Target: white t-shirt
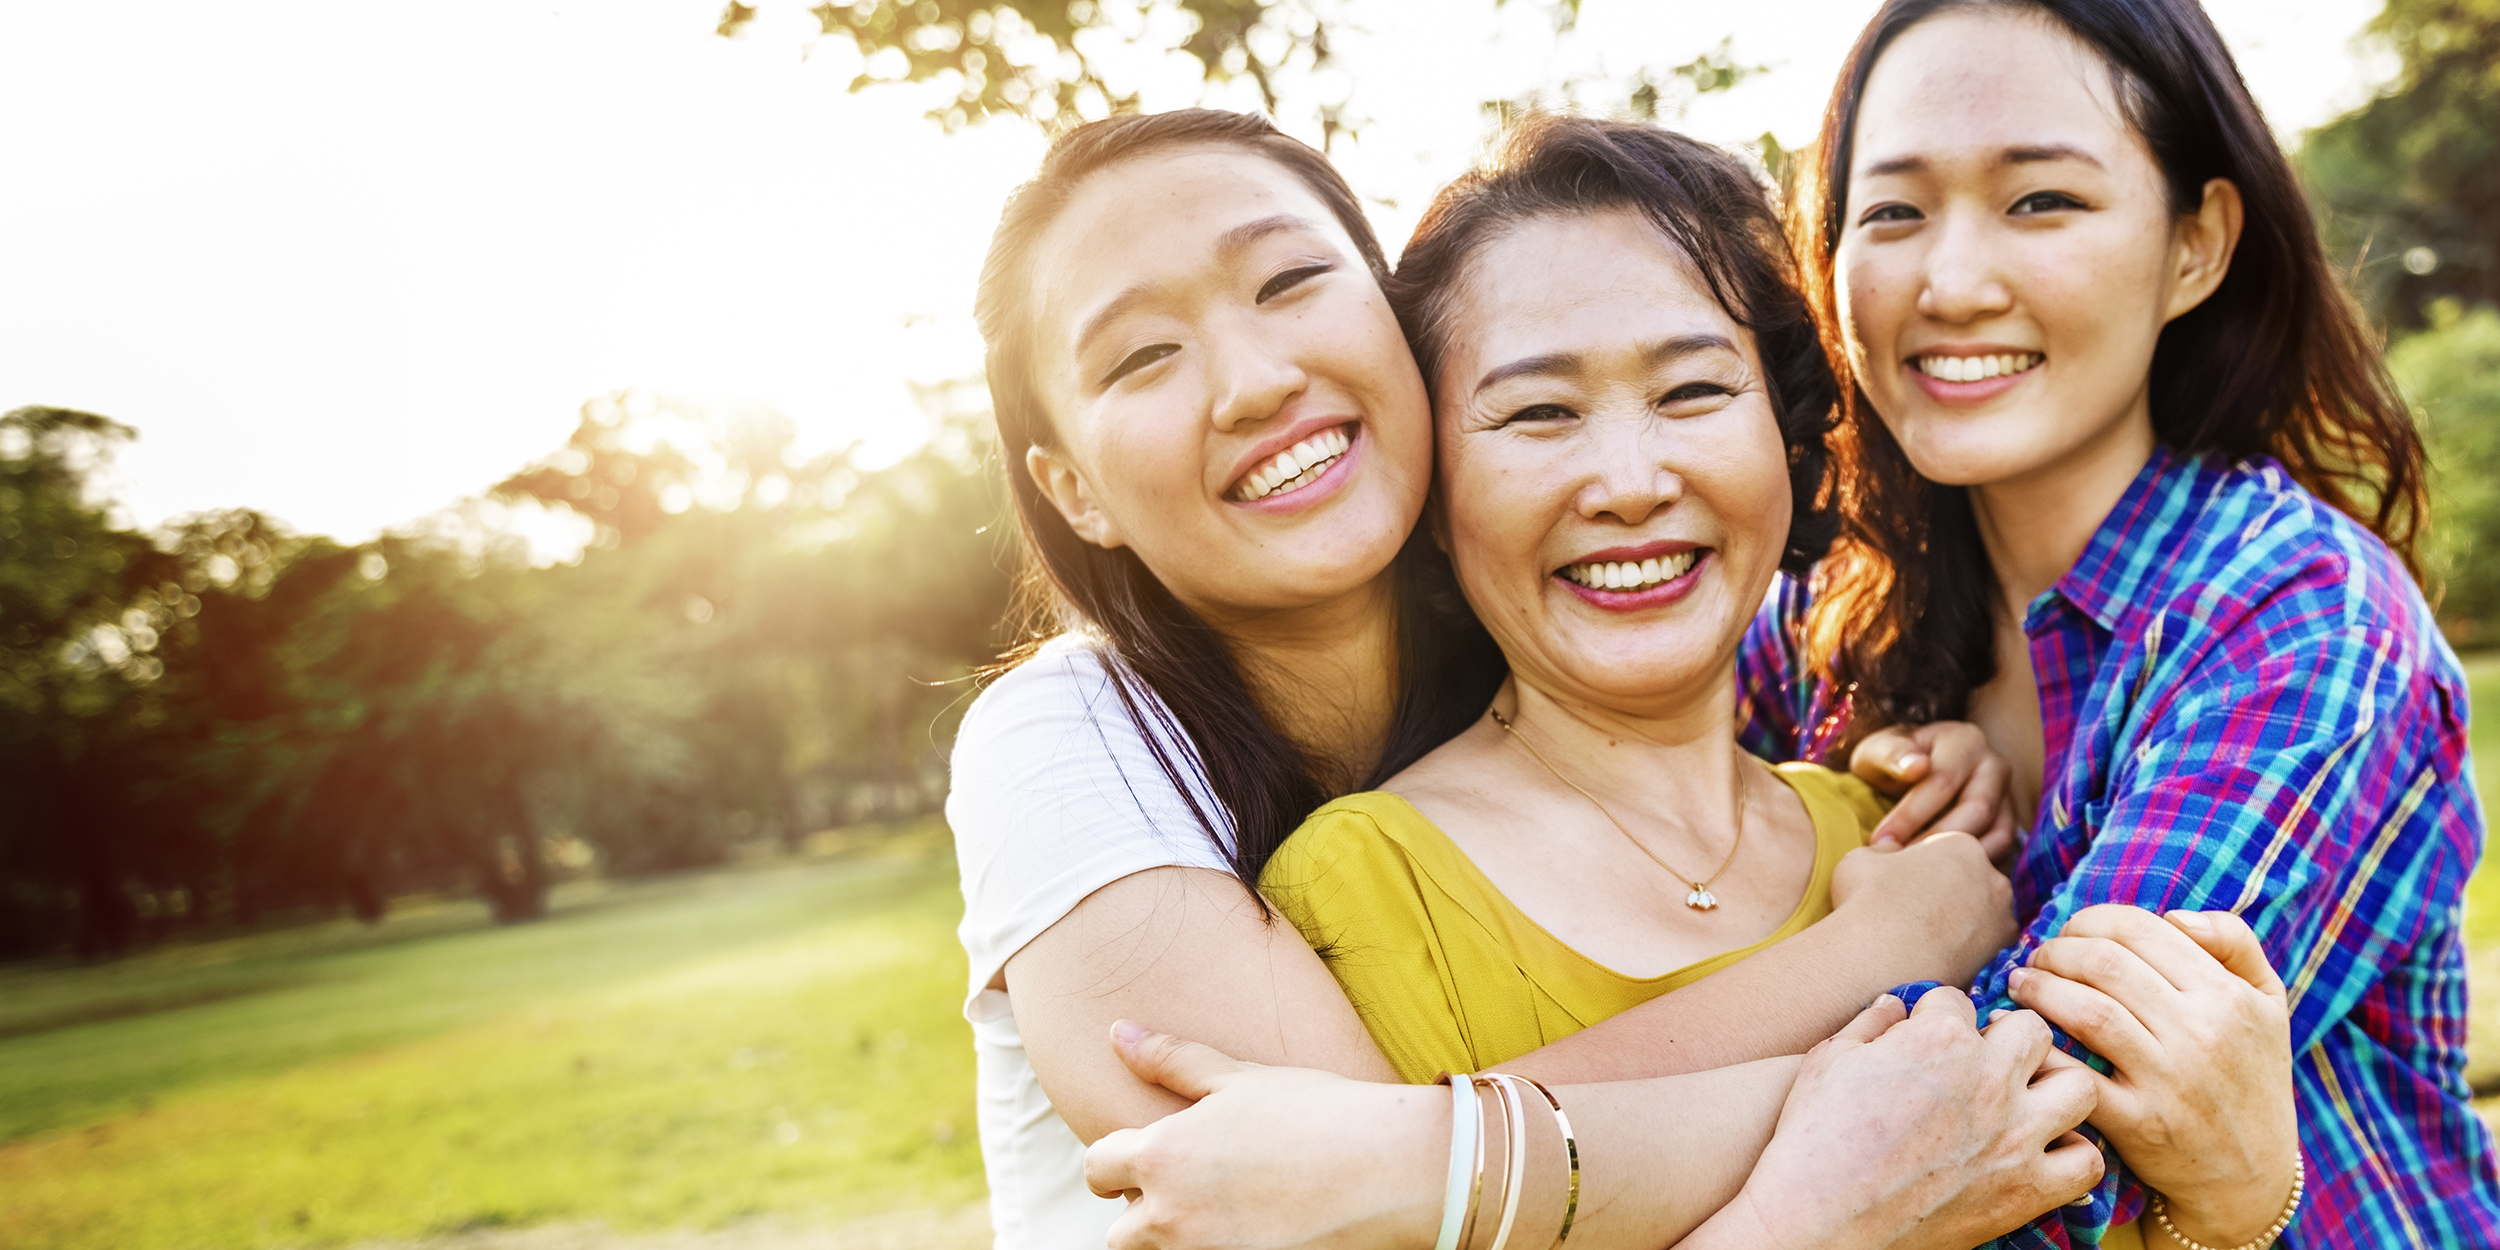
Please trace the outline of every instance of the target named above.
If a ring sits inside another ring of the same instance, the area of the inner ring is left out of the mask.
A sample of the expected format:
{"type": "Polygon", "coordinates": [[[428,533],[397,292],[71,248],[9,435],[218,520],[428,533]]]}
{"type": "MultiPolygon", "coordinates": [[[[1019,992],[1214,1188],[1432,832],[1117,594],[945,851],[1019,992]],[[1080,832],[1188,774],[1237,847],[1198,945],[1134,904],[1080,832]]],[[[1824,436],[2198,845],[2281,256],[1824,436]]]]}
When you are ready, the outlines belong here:
{"type": "MultiPolygon", "coordinates": [[[[1069,634],[1054,640],[985,690],[966,714],[953,749],[947,817],[955,838],[966,910],[958,933],[971,961],[966,1016],[973,1026],[977,1061],[977,1112],[997,1250],[1066,1250],[1101,1247],[1125,1203],[1093,1196],[1083,1183],[1083,1146],[1047,1101],[1026,1055],[1001,978],[1008,959],[1094,891],[1129,874],[1170,865],[1229,871],[1229,865],[1149,748],[1148,739],[1111,685],[1097,644],[1069,634]]],[[[1206,786],[1195,749],[1165,719],[1153,694],[1133,681],[1130,687],[1165,754],[1185,773],[1201,808],[1230,836],[1229,818],[1206,786]]]]}

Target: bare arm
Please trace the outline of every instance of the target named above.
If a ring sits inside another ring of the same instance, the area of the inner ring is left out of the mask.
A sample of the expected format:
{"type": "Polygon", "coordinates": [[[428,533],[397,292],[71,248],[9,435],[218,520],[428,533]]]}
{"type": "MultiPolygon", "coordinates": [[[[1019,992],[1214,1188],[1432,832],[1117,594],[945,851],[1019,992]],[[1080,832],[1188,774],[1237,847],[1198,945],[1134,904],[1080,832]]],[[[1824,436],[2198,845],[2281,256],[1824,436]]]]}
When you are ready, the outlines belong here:
{"type": "MultiPolygon", "coordinates": [[[[1908,1023],[1888,999],[1807,1058],[1770,1060],[1711,1073],[1556,1089],[1571,1116],[1583,1159],[1581,1206],[1572,1245],[1643,1247],[1681,1242],[1695,1250],[1773,1247],[1967,1247],[2086,1190],[2100,1173],[2098,1153],[2067,1132],[2090,1110],[2091,1088],[2076,1071],[2035,1076],[2048,1032],[2027,1012],[1978,1033],[1967,997],[1939,990],[1908,1023]]],[[[1204,1046],[1139,1031],[1119,1044],[1141,1075],[1199,1099],[1193,1108],[1146,1129],[1108,1136],[1088,1153],[1088,1180],[1101,1192],[1127,1192],[1134,1202],[1112,1235],[1114,1247],[1414,1247],[1431,1245],[1438,1226],[1450,1140],[1449,1096],[1438,1088],[1359,1084],[1321,1073],[1242,1065],[1204,1046]]],[[[1559,1216],[1558,1135],[1530,1150],[1532,1191],[1519,1216],[1521,1228],[1555,1228],[1559,1216]]]]}
{"type": "MultiPolygon", "coordinates": [[[[1010,960],[1004,973],[1020,1032],[1044,1089],[1081,1140],[1149,1123],[1183,1105],[1167,1092],[1138,1082],[1101,1041],[1113,1020],[1132,1019],[1253,1062],[1313,1068],[1363,1080],[1396,1079],[1326,968],[1291,926],[1264,916],[1233,878],[1209,870],[1172,867],[1133,874],[1097,891],[1010,960]]],[[[1832,917],[1748,960],[1501,1066],[1549,1082],[1587,1083],[1699,1072],[1781,1055],[1800,1055],[1844,1025],[1884,987],[1920,979],[1962,981],[2013,935],[2006,888],[1970,837],[1931,838],[1901,850],[1853,852],[1834,881],[1842,902],[1832,917]]]]}
{"type": "Polygon", "coordinates": [[[1134,1077],[1104,1040],[1114,1020],[1132,1019],[1198,1039],[1252,1062],[1312,1068],[1372,1082],[1397,1079],[1329,972],[1292,926],[1265,915],[1234,877],[1202,868],[1164,867],[1129,875],[1098,890],[1010,959],[1004,973],[1019,1032],[1043,1088],[1073,1131],[1088,1143],[1115,1129],[1143,1126],[1187,1105],[1186,1101],[1134,1077]]]}
{"type": "Polygon", "coordinates": [[[1962,985],[2018,932],[2011,918],[2011,891],[1974,837],[1954,834],[1929,837],[1901,849],[1852,851],[1835,877],[1835,893],[1843,900],[1830,917],[1738,964],[1499,1066],[1550,1082],[1597,1082],[1694,1072],[1775,1056],[1803,1054],[1849,1022],[1874,995],[1891,986],[1924,979],[1962,985]]]}

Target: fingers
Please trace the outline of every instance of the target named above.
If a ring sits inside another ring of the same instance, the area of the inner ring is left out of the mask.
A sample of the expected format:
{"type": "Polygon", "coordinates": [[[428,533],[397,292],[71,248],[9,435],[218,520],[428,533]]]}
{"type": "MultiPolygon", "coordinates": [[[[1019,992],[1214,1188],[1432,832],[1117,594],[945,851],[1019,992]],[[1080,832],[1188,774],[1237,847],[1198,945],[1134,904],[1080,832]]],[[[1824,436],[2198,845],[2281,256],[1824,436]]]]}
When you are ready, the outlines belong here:
{"type": "Polygon", "coordinates": [[[1957,1018],[1963,1027],[1975,1029],[1977,1022],[1976,1007],[1965,992],[1952,986],[1939,986],[1924,993],[1911,1015],[1912,1019],[1927,1020],[1957,1018]]]}
{"type": "Polygon", "coordinates": [[[2028,1079],[2041,1069],[2046,1056],[2055,1053],[2051,1033],[2045,1021],[2031,1010],[1998,1013],[1981,1032],[1993,1046],[2010,1048],[2014,1067],[2028,1079]]]}
{"type": "Polygon", "coordinates": [[[2110,1060],[2120,1071],[2149,1071],[2158,1061],[2162,1050],[2155,1036],[2133,1012],[2100,989],[2035,965],[2015,970],[2009,979],[2009,992],[2015,1000],[2061,1028],[2092,1051],[2110,1060]]]}
{"type": "Polygon", "coordinates": [[[1982,849],[1986,851],[1991,864],[2001,872],[2010,872],[2021,845],[2014,811],[2010,799],[1999,804],[1986,831],[1980,838],[1982,849]]]}
{"type": "Polygon", "coordinates": [[[1084,1176],[1089,1189],[1098,1197],[1111,1198],[1138,1192],[1143,1187],[1136,1163],[1143,1141],[1141,1129],[1120,1129],[1104,1135],[1084,1152],[1084,1176]]]}
{"type": "Polygon", "coordinates": [[[1895,795],[1925,775],[1930,763],[1927,752],[1906,728],[1889,726],[1878,730],[1859,742],[1852,752],[1851,769],[1853,774],[1880,792],[1895,795]]]}
{"type": "MultiPolygon", "coordinates": [[[[2120,945],[2177,989],[2215,991],[2236,989],[2248,980],[2206,950],[2186,928],[2142,908],[2120,904],[2100,904],[2079,910],[2061,930],[2061,937],[2103,939],[2120,945]]],[[[2250,933],[2247,954],[2253,954],[2257,965],[2264,965],[2264,957],[2250,933]]],[[[2263,974],[2272,977],[2270,968],[2263,974]]]]}
{"type": "Polygon", "coordinates": [[[2052,1142],[2039,1161],[2038,1182],[2041,1187],[2041,1198],[2052,1208],[2071,1204],[2090,1194],[2103,1178],[2106,1162],[2101,1151],[2079,1133],[2069,1130],[2052,1142]]]}
{"type": "Polygon", "coordinates": [[[1111,1029],[1114,1050],[1135,1076],[1149,1084],[1159,1085],[1195,1102],[1219,1090],[1230,1077],[1258,1066],[1236,1060],[1211,1047],[1151,1030],[1130,1021],[1120,1020],[1111,1029]]]}
{"type": "Polygon", "coordinates": [[[2232,974],[2281,1003],[2288,1004],[2288,993],[2251,927],[2237,914],[2226,911],[2171,911],[2163,917],[2188,936],[2232,974]]]}
{"type": "Polygon", "coordinates": [[[1875,998],[1874,1002],[1833,1035],[1832,1041],[1863,1043],[1871,1042],[1907,1017],[1909,1013],[1896,997],[1888,993],[1875,998]]]}

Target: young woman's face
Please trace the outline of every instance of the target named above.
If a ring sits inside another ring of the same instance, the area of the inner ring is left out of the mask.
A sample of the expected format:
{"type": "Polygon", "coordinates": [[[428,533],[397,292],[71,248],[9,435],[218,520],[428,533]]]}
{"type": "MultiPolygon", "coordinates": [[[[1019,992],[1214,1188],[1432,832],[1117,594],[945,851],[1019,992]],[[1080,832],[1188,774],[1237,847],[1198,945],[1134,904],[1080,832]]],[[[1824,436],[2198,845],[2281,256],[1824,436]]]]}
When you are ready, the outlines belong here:
{"type": "Polygon", "coordinates": [[[1320,603],[1363,586],[1385,570],[1420,515],[1430,476],[1429,401],[1395,318],[1352,240],[1323,203],[1282,165],[1238,149],[1209,145],[1127,161],[1089,177],[1035,248],[1035,369],[1057,440],[1027,465],[1080,535],[1103,546],[1128,545],[1183,603],[1217,623],[1320,603]]]}
{"type": "Polygon", "coordinates": [[[2160,329],[2211,290],[2193,263],[2196,240],[2183,234],[2156,161],[2123,116],[2110,72],[2092,50],[2048,19],[2015,11],[1947,11],[1910,28],[1885,50],[1868,80],[1858,118],[1836,263],[1850,361],[1874,407],[1920,473],[1942,483],[1970,486],[2009,482],[2107,446],[2150,447],[2147,380],[2160,329]]]}
{"type": "Polygon", "coordinates": [[[1642,215],[1628,210],[1530,220],[1484,248],[1469,266],[1453,311],[1436,412],[1443,505],[1440,532],[1467,597],[1520,676],[1548,692],[1622,711],[1669,710],[1700,694],[1729,688],[1726,669],[1783,553],[1792,514],[1784,447],[1752,338],[1711,295],[1688,258],[1642,215]]]}

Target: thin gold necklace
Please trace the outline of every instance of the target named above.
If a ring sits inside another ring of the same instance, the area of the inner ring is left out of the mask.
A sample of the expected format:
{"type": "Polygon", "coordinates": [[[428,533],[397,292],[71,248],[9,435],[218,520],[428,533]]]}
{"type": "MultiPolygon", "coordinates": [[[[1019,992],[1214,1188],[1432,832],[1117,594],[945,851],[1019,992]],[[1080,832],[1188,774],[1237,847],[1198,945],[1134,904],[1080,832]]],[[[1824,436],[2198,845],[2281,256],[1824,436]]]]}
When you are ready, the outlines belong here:
{"type": "Polygon", "coordinates": [[[1677,870],[1643,843],[1596,797],[1563,774],[1506,718],[1497,711],[1489,709],[1489,715],[1559,781],[1585,798],[1605,816],[1631,844],[1672,876],[1691,886],[1685,901],[1688,907],[1698,911],[1714,910],[1719,903],[1708,887],[1729,868],[1741,847],[1745,820],[1744,779],[1741,760],[1739,764],[1735,805],[1735,838],[1727,857],[1710,877],[1697,880],[1677,870]]]}

